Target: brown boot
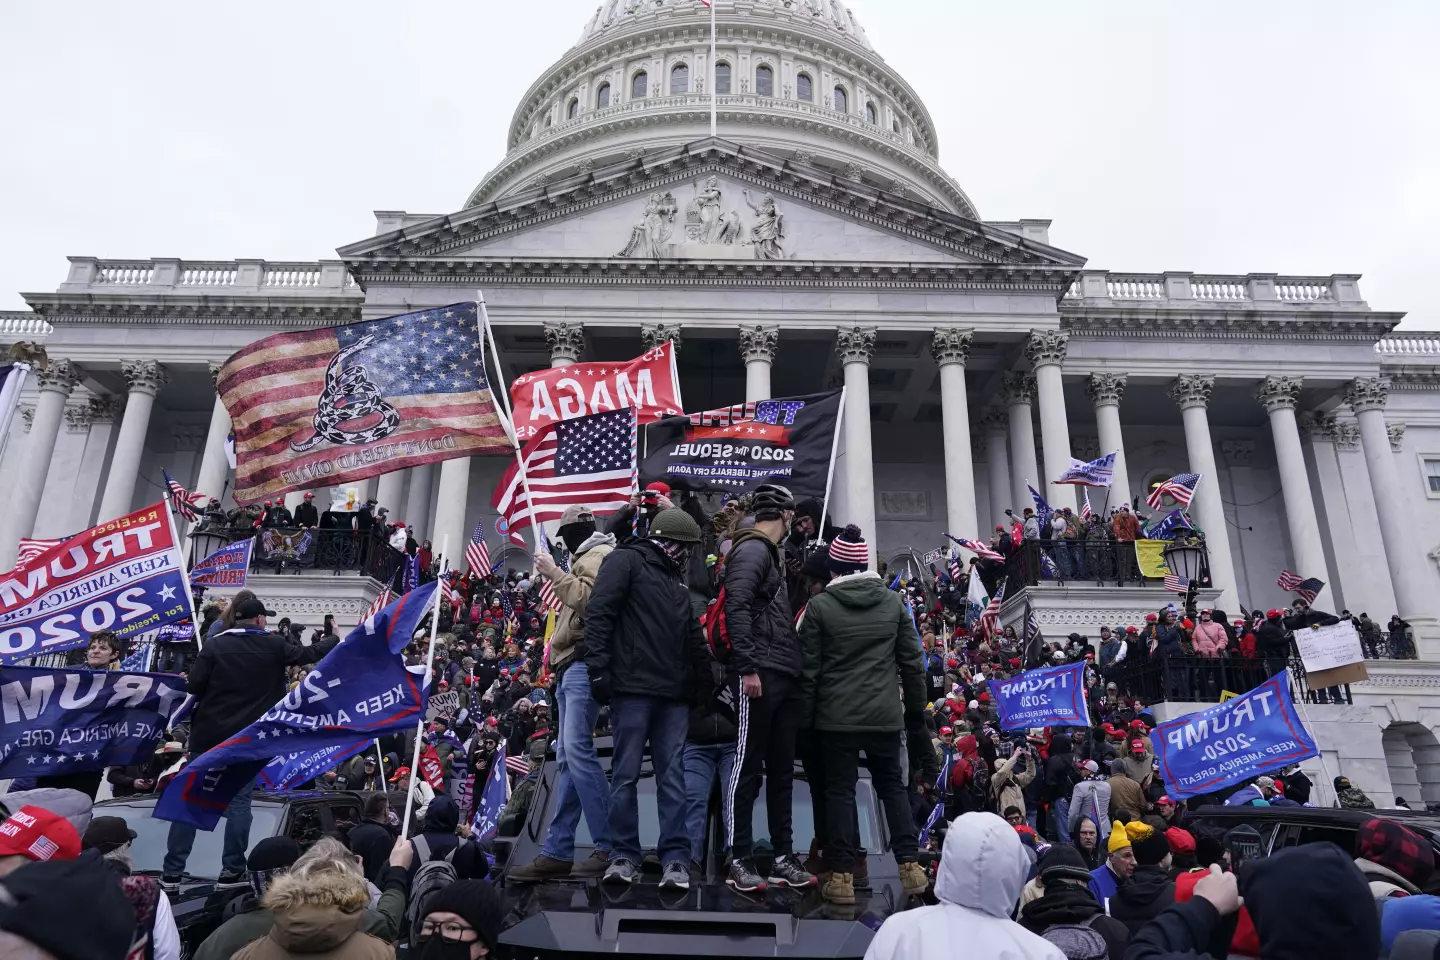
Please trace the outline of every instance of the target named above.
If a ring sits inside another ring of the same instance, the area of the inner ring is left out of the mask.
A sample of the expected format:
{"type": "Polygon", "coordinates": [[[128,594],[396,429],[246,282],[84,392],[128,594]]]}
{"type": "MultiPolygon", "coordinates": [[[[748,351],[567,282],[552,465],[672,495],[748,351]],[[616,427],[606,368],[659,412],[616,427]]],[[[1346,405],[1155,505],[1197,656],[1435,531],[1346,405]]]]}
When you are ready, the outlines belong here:
{"type": "Polygon", "coordinates": [[[899,864],[899,871],[903,889],[906,895],[914,896],[923,895],[929,886],[929,879],[923,867],[917,863],[912,862],[899,864]]]}
{"type": "Polygon", "coordinates": [[[832,903],[851,905],[855,904],[855,897],[853,881],[853,874],[835,871],[831,874],[829,879],[822,888],[822,898],[832,903]]]}
{"type": "Polygon", "coordinates": [[[540,882],[551,879],[570,877],[573,865],[570,861],[560,860],[539,854],[531,862],[516,866],[507,873],[507,878],[518,882],[527,883],[540,882]]]}
{"type": "Polygon", "coordinates": [[[812,843],[807,857],[803,864],[804,869],[816,877],[823,886],[833,869],[822,854],[817,840],[812,839],[812,843]]]}
{"type": "Polygon", "coordinates": [[[608,856],[597,849],[589,858],[574,863],[571,876],[575,878],[597,878],[603,876],[608,866],[608,856]]]}

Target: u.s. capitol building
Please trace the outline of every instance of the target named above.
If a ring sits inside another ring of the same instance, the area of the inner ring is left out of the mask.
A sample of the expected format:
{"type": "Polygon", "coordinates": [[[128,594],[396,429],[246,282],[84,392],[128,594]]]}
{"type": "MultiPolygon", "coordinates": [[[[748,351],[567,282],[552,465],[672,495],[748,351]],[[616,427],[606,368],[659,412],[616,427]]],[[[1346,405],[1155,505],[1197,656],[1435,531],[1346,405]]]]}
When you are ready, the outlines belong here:
{"type": "MultiPolygon", "coordinates": [[[[711,64],[709,11],[690,0],[605,0],[569,51],[536,79],[514,112],[505,156],[447,212],[377,211],[373,237],[338,237],[337,259],[310,263],[73,257],[58,288],[22,294],[31,309],[0,314],[6,340],[42,342],[50,365],[30,382],[0,461],[0,485],[11,494],[0,540],[0,565],[11,566],[20,536],[62,536],[158,499],[161,468],[207,495],[228,488],[227,416],[212,387],[216,367],[237,348],[274,332],[372,318],[485,296],[506,378],[545,366],[627,359],[663,339],[677,341],[684,405],[696,410],[750,399],[805,394],[844,384],[848,395],[830,513],[873,534],[880,556],[896,562],[941,547],[941,532],[980,537],[1071,462],[1118,451],[1110,507],[1186,470],[1202,474],[1190,516],[1207,533],[1213,604],[1231,612],[1286,602],[1274,579],[1283,568],[1327,582],[1316,606],[1386,619],[1395,611],[1415,625],[1422,657],[1440,656],[1440,334],[1393,334],[1405,312],[1353,275],[1202,274],[1185,270],[1144,275],[1089,267],[1104,251],[1069,252],[1050,243],[1050,220],[988,221],[941,165],[939,137],[919,93],[874,49],[852,11],[831,0],[718,0],[716,56],[711,64]]],[[[1422,663],[1374,665],[1352,708],[1376,720],[1367,755],[1339,759],[1362,787],[1419,782],[1440,801],[1440,705],[1422,663]]],[[[479,518],[494,528],[489,496],[506,460],[482,458],[386,475],[368,485],[395,518],[461,545],[479,518]]],[[[1156,588],[1073,587],[1046,608],[1047,634],[1135,621],[1164,600],[1156,588]]],[[[324,608],[353,623],[365,599],[346,578],[298,577],[276,602],[315,621],[324,608]]],[[[1051,505],[1076,508],[1075,487],[1048,485],[1051,505]]]]}

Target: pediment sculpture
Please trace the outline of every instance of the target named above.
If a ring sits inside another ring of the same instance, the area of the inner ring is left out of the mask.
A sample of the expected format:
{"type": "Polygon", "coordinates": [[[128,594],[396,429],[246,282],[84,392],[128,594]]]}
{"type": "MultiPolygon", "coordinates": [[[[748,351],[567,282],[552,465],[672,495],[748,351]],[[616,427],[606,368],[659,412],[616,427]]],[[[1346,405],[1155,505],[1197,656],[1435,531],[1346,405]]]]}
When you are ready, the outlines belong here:
{"type": "Polygon", "coordinates": [[[666,258],[689,259],[784,259],[788,256],[783,249],[784,219],[773,196],[767,193],[754,199],[748,190],[742,190],[745,204],[754,215],[754,223],[747,230],[736,208],[725,209],[724,195],[716,176],[693,182],[694,197],[685,205],[683,233],[676,235],[674,220],[679,205],[671,193],[653,194],[648,198],[641,219],[633,226],[629,242],[616,257],[639,259],[666,258]]]}

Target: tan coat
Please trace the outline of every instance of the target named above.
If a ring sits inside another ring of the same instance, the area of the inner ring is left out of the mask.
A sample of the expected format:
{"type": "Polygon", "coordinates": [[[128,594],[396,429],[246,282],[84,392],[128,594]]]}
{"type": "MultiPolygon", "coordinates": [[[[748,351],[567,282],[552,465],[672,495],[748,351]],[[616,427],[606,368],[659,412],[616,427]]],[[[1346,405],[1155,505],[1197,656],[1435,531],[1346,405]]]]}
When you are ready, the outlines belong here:
{"type": "Polygon", "coordinates": [[[395,960],[394,946],[359,930],[370,897],[363,877],[337,871],[328,871],[307,877],[291,872],[277,878],[266,892],[262,904],[274,914],[274,923],[269,932],[234,954],[234,960],[395,960]]]}
{"type": "Polygon", "coordinates": [[[614,549],[616,541],[613,535],[596,533],[586,540],[576,552],[570,572],[559,570],[553,584],[556,595],[562,606],[557,615],[555,631],[550,641],[550,667],[553,672],[558,672],[562,665],[573,657],[583,636],[585,611],[593,589],[600,564],[614,549]]]}
{"type": "Polygon", "coordinates": [[[1009,806],[1018,807],[1023,815],[1027,813],[1023,791],[1034,779],[1037,763],[1033,756],[1029,758],[1025,771],[1016,774],[1013,769],[1019,757],[1026,754],[1022,751],[1017,751],[1005,760],[997,760],[995,769],[991,782],[991,792],[996,801],[998,812],[1002,815],[1009,806]]]}

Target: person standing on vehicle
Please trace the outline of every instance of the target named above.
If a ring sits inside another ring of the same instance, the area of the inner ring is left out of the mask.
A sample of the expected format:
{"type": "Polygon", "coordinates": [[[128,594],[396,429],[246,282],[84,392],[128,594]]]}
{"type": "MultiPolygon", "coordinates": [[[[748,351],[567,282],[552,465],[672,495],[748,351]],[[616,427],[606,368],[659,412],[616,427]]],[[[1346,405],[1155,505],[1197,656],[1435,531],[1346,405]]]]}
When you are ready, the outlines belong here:
{"type": "Polygon", "coordinates": [[[603,881],[631,884],[637,879],[641,857],[637,788],[645,746],[650,745],[660,826],[658,853],[663,868],[661,887],[688,889],[691,848],[685,825],[685,789],[683,759],[689,709],[702,670],[708,679],[708,651],[684,580],[693,546],[702,540],[698,523],[684,510],[673,508],[660,511],[649,525],[648,534],[617,547],[602,564],[586,608],[585,657],[593,700],[609,706],[613,742],[609,827],[612,855],[603,881]]]}
{"type": "MultiPolygon", "coordinates": [[[[321,642],[305,647],[296,640],[267,631],[267,618],[276,615],[254,596],[232,606],[234,626],[217,634],[205,644],[188,672],[188,690],[196,699],[187,750],[192,757],[207,752],[261,717],[286,695],[286,667],[314,663],[323,658],[338,642],[321,642]]],[[[251,818],[251,799],[254,781],[238,790],[224,813],[226,823],[220,884],[243,884],[251,818]]],[[[161,886],[170,891],[178,889],[195,839],[196,827],[175,821],[170,824],[161,886]]]]}
{"type": "Polygon", "coordinates": [[[754,527],[738,531],[727,556],[723,582],[725,623],[733,650],[731,666],[739,678],[737,717],[739,730],[730,825],[732,862],[726,883],[740,891],[764,890],[766,883],[804,888],[817,882],[793,853],[792,818],[793,772],[801,711],[799,683],[802,658],[790,611],[785,569],[778,545],[786,535],[794,515],[795,502],[786,487],[763,483],[753,494],[754,527]],[[753,858],[753,813],[763,773],[766,784],[766,809],[774,860],[767,879],[758,873],[753,858]]]}

